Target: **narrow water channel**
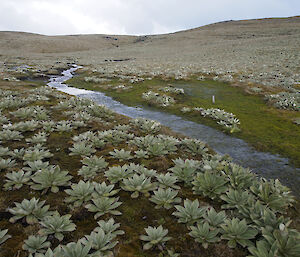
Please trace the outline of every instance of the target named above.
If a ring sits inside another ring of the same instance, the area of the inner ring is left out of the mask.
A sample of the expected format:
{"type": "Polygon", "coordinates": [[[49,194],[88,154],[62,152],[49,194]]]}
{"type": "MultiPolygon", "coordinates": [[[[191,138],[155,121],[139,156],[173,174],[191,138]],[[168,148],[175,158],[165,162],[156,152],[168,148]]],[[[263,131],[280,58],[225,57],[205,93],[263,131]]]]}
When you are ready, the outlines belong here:
{"type": "Polygon", "coordinates": [[[132,118],[142,117],[158,121],[162,124],[181,134],[204,141],[217,152],[220,154],[228,154],[232,157],[234,162],[239,164],[245,167],[249,167],[255,173],[269,179],[274,179],[278,178],[284,184],[291,188],[296,197],[300,199],[300,169],[290,166],[287,159],[273,154],[257,151],[242,140],[223,133],[213,128],[190,121],[186,120],[181,117],[163,112],[156,111],[149,108],[142,108],[130,107],[112,99],[103,93],[70,87],[64,82],[73,77],[73,72],[79,68],[74,67],[62,72],[62,76],[55,76],[51,77],[48,86],[56,88],[58,90],[69,94],[91,99],[100,104],[104,105],[118,113],[125,115],[132,118]]]}

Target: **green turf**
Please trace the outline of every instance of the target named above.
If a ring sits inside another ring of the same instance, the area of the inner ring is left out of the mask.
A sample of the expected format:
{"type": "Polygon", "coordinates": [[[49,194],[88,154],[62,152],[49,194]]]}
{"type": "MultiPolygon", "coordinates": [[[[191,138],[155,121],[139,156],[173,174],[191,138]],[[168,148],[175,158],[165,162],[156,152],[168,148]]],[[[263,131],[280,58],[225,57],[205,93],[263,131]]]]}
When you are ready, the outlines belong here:
{"type": "MultiPolygon", "coordinates": [[[[126,91],[122,90],[115,90],[96,84],[83,82],[83,77],[87,75],[84,73],[69,80],[68,84],[75,87],[104,92],[115,99],[127,105],[132,106],[140,105],[145,106],[150,105],[142,99],[141,94],[149,90],[153,90],[159,92],[158,88],[171,84],[175,86],[184,88],[186,93],[184,96],[174,96],[177,102],[174,106],[165,108],[154,106],[154,108],[181,116],[193,121],[205,124],[220,130],[225,130],[215,122],[209,118],[204,118],[195,112],[185,114],[180,111],[183,106],[191,107],[220,108],[233,113],[240,119],[241,125],[240,124],[241,131],[233,135],[240,138],[253,145],[258,150],[279,154],[284,157],[288,157],[295,166],[300,167],[300,127],[292,122],[293,118],[300,117],[300,113],[298,112],[276,109],[271,106],[267,105],[262,96],[248,94],[241,88],[231,86],[227,83],[218,82],[213,80],[199,81],[194,79],[187,81],[167,81],[156,79],[150,81],[148,80],[138,84],[134,84],[132,89],[126,91]],[[216,101],[214,105],[211,99],[214,94],[216,101]]],[[[108,84],[122,84],[120,81],[114,80],[108,84]]]]}

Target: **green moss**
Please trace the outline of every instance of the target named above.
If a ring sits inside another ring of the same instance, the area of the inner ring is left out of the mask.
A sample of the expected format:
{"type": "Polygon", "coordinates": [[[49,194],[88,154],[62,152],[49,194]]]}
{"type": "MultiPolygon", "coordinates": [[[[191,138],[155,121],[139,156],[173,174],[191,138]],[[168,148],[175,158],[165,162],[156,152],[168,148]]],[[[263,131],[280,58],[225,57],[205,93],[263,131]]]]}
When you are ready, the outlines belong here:
{"type": "Polygon", "coordinates": [[[284,110],[279,110],[267,105],[262,96],[250,94],[247,94],[242,88],[230,86],[228,83],[224,83],[211,80],[199,81],[192,79],[189,81],[164,81],[156,79],[137,84],[133,84],[133,89],[129,90],[120,90],[106,89],[97,84],[82,82],[83,75],[70,79],[67,83],[73,86],[90,90],[102,91],[117,100],[129,106],[150,106],[141,97],[142,93],[148,90],[156,90],[170,83],[175,86],[184,88],[186,93],[184,96],[174,96],[177,102],[174,106],[163,108],[152,106],[152,108],[178,115],[190,120],[210,126],[223,131],[225,129],[209,118],[205,118],[195,112],[187,113],[183,114],[180,109],[184,106],[190,107],[217,108],[224,109],[225,111],[234,113],[240,120],[241,124],[241,132],[235,133],[234,136],[238,137],[249,143],[257,149],[261,151],[266,151],[289,158],[295,166],[300,167],[300,127],[293,123],[292,119],[296,117],[300,117],[300,113],[284,110]],[[212,95],[215,95],[216,103],[212,103],[212,95]]]}

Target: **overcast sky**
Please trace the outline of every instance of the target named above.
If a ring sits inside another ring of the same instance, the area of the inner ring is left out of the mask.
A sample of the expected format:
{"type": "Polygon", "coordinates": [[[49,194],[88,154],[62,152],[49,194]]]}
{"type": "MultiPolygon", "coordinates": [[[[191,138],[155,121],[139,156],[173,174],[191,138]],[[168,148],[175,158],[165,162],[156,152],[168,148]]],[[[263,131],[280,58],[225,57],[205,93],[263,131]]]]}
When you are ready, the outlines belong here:
{"type": "Polygon", "coordinates": [[[0,0],[0,31],[20,31],[31,32],[49,35],[70,34],[85,34],[89,33],[106,34],[134,34],[134,35],[167,33],[196,27],[220,21],[229,20],[249,19],[267,17],[283,17],[300,15],[300,0],[0,0]]]}

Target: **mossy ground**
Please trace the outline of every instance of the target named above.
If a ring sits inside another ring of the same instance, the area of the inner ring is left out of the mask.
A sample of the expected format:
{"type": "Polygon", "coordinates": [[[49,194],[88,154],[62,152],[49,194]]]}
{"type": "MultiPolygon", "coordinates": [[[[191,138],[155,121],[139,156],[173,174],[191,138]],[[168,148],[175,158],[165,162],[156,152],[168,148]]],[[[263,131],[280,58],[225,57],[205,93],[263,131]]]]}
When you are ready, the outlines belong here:
{"type": "MultiPolygon", "coordinates": [[[[173,238],[166,243],[168,249],[172,248],[183,256],[203,256],[238,257],[247,256],[247,251],[240,246],[231,250],[223,239],[220,243],[212,244],[206,250],[192,238],[187,235],[188,231],[185,225],[178,223],[175,217],[170,214],[175,210],[155,209],[155,205],[148,200],[144,195],[136,199],[132,199],[129,192],[120,191],[119,195],[122,205],[118,208],[123,214],[119,216],[114,216],[115,221],[121,224],[120,229],[125,230],[125,235],[118,237],[119,244],[114,249],[115,256],[127,257],[149,257],[158,256],[160,252],[158,248],[146,251],[142,250],[142,242],[138,237],[145,233],[144,228],[151,226],[157,226],[161,225],[169,230],[169,235],[173,238]]],[[[75,241],[88,234],[97,226],[93,213],[88,212],[84,207],[73,209],[63,201],[67,195],[64,191],[65,187],[60,187],[60,191],[55,194],[51,192],[41,195],[41,191],[34,191],[27,185],[18,190],[8,192],[3,190],[4,181],[6,172],[0,172],[0,229],[7,228],[12,238],[6,241],[1,247],[0,256],[11,257],[26,257],[26,252],[22,250],[23,241],[30,235],[37,234],[40,225],[27,225],[23,219],[13,224],[8,221],[11,215],[6,209],[14,206],[14,202],[20,202],[24,199],[39,198],[51,206],[51,210],[58,210],[61,215],[72,213],[71,218],[77,227],[75,232],[65,233],[65,239],[60,243],[64,244],[75,241]]],[[[72,145],[72,137],[87,130],[98,131],[109,129],[118,124],[128,124],[129,118],[116,114],[113,122],[109,125],[96,122],[89,123],[89,127],[62,133],[52,132],[48,138],[46,147],[55,155],[48,160],[51,165],[59,165],[62,170],[68,170],[73,177],[71,182],[76,183],[82,178],[76,173],[82,165],[80,156],[69,156],[69,149],[72,145]]],[[[179,157],[186,158],[192,158],[187,152],[178,151],[174,154],[150,159],[132,159],[135,164],[143,164],[148,168],[156,169],[160,173],[165,173],[173,164],[172,160],[179,157]]],[[[209,205],[220,211],[221,203],[199,196],[193,195],[192,190],[183,187],[178,196],[184,199],[198,199],[201,205],[209,205]]],[[[69,119],[59,110],[50,108],[58,103],[57,99],[51,97],[50,101],[39,101],[31,105],[39,104],[51,111],[51,119],[55,121],[69,119]]],[[[116,146],[108,145],[101,151],[97,151],[96,155],[103,156],[110,166],[127,164],[112,158],[108,153],[114,148],[125,148],[129,149],[127,144],[122,143],[116,146]]],[[[0,89],[21,90],[26,94],[26,90],[39,86],[39,84],[19,82],[19,83],[8,82],[0,84],[0,89]]],[[[294,218],[293,227],[300,228],[299,212],[297,207],[289,210],[289,216],[294,218]]],[[[2,144],[11,150],[28,146],[24,140],[2,144]]],[[[169,135],[181,137],[164,126],[160,132],[169,135]]],[[[3,113],[13,122],[20,121],[9,114],[11,110],[7,110],[3,113]]],[[[100,182],[107,180],[101,173],[93,180],[100,182]]],[[[57,246],[60,242],[53,237],[49,237],[53,247],[57,246]]],[[[156,85],[155,81],[140,86],[143,90],[152,85],[156,85]]],[[[139,129],[131,131],[137,136],[144,135],[139,129]]],[[[35,132],[27,132],[23,135],[27,138],[32,136],[35,132]]],[[[13,170],[20,170],[23,166],[21,162],[13,170]]],[[[127,92],[138,99],[137,94],[133,92],[127,92]]],[[[193,156],[193,159],[201,160],[201,156],[193,156]]],[[[108,219],[111,215],[104,215],[101,219],[108,219]]]]}
{"type": "Polygon", "coordinates": [[[177,81],[173,80],[160,79],[146,80],[143,82],[135,84],[127,84],[134,88],[126,90],[115,90],[105,84],[115,85],[126,84],[114,79],[110,83],[98,84],[86,82],[82,79],[90,74],[86,72],[82,72],[77,76],[68,81],[68,84],[75,87],[104,92],[115,99],[129,106],[147,106],[184,117],[184,118],[210,126],[220,130],[226,131],[212,119],[202,117],[198,112],[182,113],[181,110],[183,106],[188,107],[219,108],[236,115],[240,120],[240,124],[241,131],[233,134],[254,146],[257,150],[270,152],[274,154],[279,154],[290,159],[291,163],[300,168],[300,126],[293,123],[293,119],[300,116],[299,112],[277,109],[267,104],[264,99],[263,93],[278,92],[277,88],[272,89],[261,86],[258,86],[264,90],[259,94],[254,94],[249,90],[253,85],[245,87],[245,85],[232,86],[228,83],[219,82],[211,79],[203,81],[199,81],[194,77],[186,81],[182,80],[177,81]],[[142,93],[152,90],[156,91],[160,88],[169,84],[184,88],[186,95],[172,95],[177,100],[175,105],[163,108],[147,103],[142,97],[142,93]],[[212,95],[215,95],[216,100],[214,104],[212,102],[212,95]]]}
{"type": "MultiPolygon", "coordinates": [[[[239,247],[231,250],[224,241],[211,246],[206,250],[194,241],[191,237],[187,236],[188,231],[185,225],[177,223],[176,218],[170,214],[175,210],[155,209],[155,205],[148,200],[144,195],[136,199],[132,199],[129,192],[121,191],[119,195],[122,205],[118,208],[123,214],[119,216],[114,216],[115,221],[121,224],[121,229],[125,231],[125,235],[118,237],[119,244],[114,249],[115,256],[129,257],[136,256],[147,257],[158,256],[161,251],[157,248],[144,252],[142,248],[143,244],[139,236],[146,233],[144,229],[150,225],[155,226],[161,225],[169,230],[169,235],[173,238],[166,244],[168,249],[172,248],[183,256],[230,256],[239,257],[246,256],[247,251],[239,247]]],[[[71,219],[77,226],[76,231],[69,233],[64,233],[65,236],[61,244],[66,244],[77,240],[90,233],[97,225],[94,215],[82,207],[74,209],[65,203],[64,198],[68,195],[63,191],[68,187],[60,187],[59,193],[53,193],[49,191],[45,194],[41,194],[41,191],[34,191],[28,186],[23,186],[20,190],[3,191],[6,171],[1,171],[0,176],[0,229],[7,229],[12,237],[3,244],[0,249],[0,255],[7,257],[24,257],[28,254],[22,250],[23,242],[31,235],[36,235],[40,228],[39,224],[29,225],[22,219],[13,224],[8,221],[12,216],[7,209],[15,206],[13,202],[20,202],[24,199],[30,199],[34,197],[44,200],[51,206],[50,210],[57,210],[62,215],[72,213],[71,219]]],[[[48,138],[46,146],[54,156],[47,160],[52,165],[59,165],[62,170],[68,170],[73,177],[71,182],[76,183],[82,178],[76,173],[82,165],[80,156],[69,156],[69,149],[72,145],[72,137],[87,130],[96,131],[112,128],[104,124],[93,122],[88,127],[64,133],[52,132],[48,138]]],[[[180,151],[170,156],[155,157],[149,160],[132,160],[137,164],[143,164],[148,168],[154,168],[159,172],[165,172],[173,164],[172,160],[182,156],[189,158],[189,154],[180,151]]],[[[52,109],[59,101],[52,97],[49,101],[38,101],[30,105],[40,105],[51,111],[51,119],[55,121],[68,119],[60,110],[52,109]]],[[[0,85],[0,89],[21,90],[26,94],[26,90],[38,87],[39,83],[34,84],[21,82],[7,82],[0,85]]],[[[96,152],[97,156],[104,156],[109,165],[122,165],[127,162],[120,162],[110,156],[108,152],[115,148],[129,147],[124,143],[117,146],[108,145],[103,150],[96,152]]],[[[202,205],[210,205],[220,210],[220,205],[204,198],[195,196],[190,189],[182,189],[178,195],[182,198],[199,199],[202,205]]],[[[22,140],[2,144],[2,146],[7,147],[11,150],[28,146],[24,139],[32,136],[36,132],[25,132],[22,140]]],[[[128,118],[116,114],[112,125],[128,123],[128,118]]],[[[3,112],[13,122],[21,121],[9,113],[15,109],[8,109],[3,112]]],[[[54,248],[59,244],[58,240],[50,235],[51,247],[54,248]]],[[[98,182],[107,180],[101,173],[94,180],[98,182]]],[[[175,133],[164,127],[162,130],[164,134],[175,135],[175,133]]],[[[24,167],[21,161],[17,166],[11,169],[16,171],[24,167]]],[[[134,134],[138,136],[144,135],[141,131],[135,129],[134,134]]],[[[111,216],[106,214],[100,218],[107,220],[111,216]]]]}

